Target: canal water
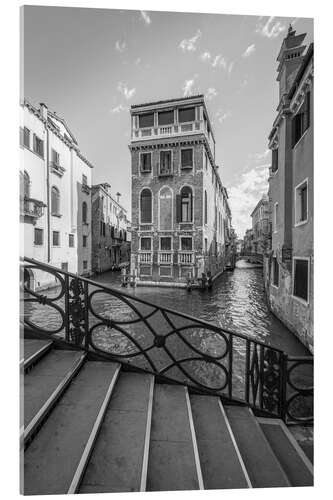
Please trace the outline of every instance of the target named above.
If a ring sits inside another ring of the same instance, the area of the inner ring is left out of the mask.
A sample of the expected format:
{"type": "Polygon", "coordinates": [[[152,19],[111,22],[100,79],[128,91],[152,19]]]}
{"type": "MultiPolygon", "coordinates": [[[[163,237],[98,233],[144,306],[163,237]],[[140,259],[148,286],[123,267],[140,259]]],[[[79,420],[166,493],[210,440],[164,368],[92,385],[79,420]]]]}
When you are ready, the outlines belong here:
{"type": "MultiPolygon", "coordinates": [[[[129,293],[134,296],[154,303],[163,307],[170,308],[213,323],[237,333],[241,333],[283,350],[290,355],[301,356],[309,354],[307,350],[301,343],[270,311],[267,305],[264,288],[262,269],[254,266],[244,261],[238,261],[234,271],[226,271],[215,281],[212,290],[203,292],[195,289],[190,294],[186,289],[176,288],[140,287],[124,289],[129,293]]],[[[121,288],[121,280],[120,273],[114,272],[107,272],[93,278],[98,282],[116,288],[121,288]]]]}

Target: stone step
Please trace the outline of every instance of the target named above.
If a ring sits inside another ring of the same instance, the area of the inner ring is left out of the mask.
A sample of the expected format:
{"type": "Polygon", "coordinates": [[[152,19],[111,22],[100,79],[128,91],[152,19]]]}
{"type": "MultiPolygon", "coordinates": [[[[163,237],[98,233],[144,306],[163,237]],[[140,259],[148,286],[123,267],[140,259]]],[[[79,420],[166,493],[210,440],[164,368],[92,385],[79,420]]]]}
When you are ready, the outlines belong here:
{"type": "Polygon", "coordinates": [[[120,368],[120,364],[108,362],[90,361],[85,363],[60,400],[39,432],[24,453],[24,494],[58,494],[75,493],[78,488],[99,430],[107,405],[111,397],[112,391],[117,379],[120,368]]]}
{"type": "Polygon", "coordinates": [[[287,475],[292,486],[313,486],[313,467],[310,461],[301,448],[294,437],[290,432],[287,427],[281,420],[267,419],[259,418],[258,420],[267,440],[287,475]]]}
{"type": "Polygon", "coordinates": [[[187,387],[174,385],[159,384],[155,386],[153,403],[152,424],[148,464],[147,491],[163,491],[203,489],[202,477],[192,417],[190,402],[187,387]]]}
{"type": "Polygon", "coordinates": [[[190,396],[193,417],[197,440],[204,485],[205,489],[223,489],[244,488],[251,487],[251,485],[245,466],[241,457],[221,401],[218,397],[195,395],[190,396]]]}
{"type": "Polygon", "coordinates": [[[24,409],[23,424],[21,428],[21,438],[25,444],[32,436],[58,400],[82,365],[85,359],[86,355],[80,351],[53,350],[45,355],[31,371],[24,376],[23,390],[24,392],[24,409]]]}
{"type": "Polygon", "coordinates": [[[79,493],[127,492],[145,491],[147,470],[154,385],[154,377],[150,375],[134,373],[121,373],[104,418],[102,426],[88,465],[79,489],[79,493]]]}
{"type": "Polygon", "coordinates": [[[250,409],[246,407],[230,406],[225,406],[225,411],[247,471],[253,488],[264,487],[286,487],[291,486],[287,476],[269,444],[257,420],[250,409]]]}
{"type": "Polygon", "coordinates": [[[22,342],[22,356],[20,362],[20,369],[24,369],[25,372],[32,366],[38,362],[46,353],[50,351],[53,343],[52,340],[28,339],[23,339],[22,342]]]}

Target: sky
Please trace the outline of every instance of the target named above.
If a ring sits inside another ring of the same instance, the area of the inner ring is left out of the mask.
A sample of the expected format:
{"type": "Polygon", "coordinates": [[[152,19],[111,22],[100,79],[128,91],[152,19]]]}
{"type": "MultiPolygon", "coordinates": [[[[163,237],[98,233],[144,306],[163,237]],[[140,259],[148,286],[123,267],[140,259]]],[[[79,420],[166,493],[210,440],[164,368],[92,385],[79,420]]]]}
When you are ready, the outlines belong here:
{"type": "Polygon", "coordinates": [[[130,135],[130,105],[200,93],[205,94],[216,142],[216,161],[222,182],[227,188],[232,214],[232,224],[240,238],[251,225],[250,214],[261,197],[268,189],[268,169],[271,159],[267,138],[274,120],[278,103],[277,63],[276,59],[290,22],[298,33],[307,33],[306,45],[313,41],[313,19],[300,18],[249,16],[83,8],[24,6],[24,63],[22,96],[36,106],[42,102],[64,119],[78,141],[80,150],[93,164],[93,183],[109,182],[113,196],[118,191],[122,193],[121,202],[130,214],[131,166],[129,149],[130,135]]]}

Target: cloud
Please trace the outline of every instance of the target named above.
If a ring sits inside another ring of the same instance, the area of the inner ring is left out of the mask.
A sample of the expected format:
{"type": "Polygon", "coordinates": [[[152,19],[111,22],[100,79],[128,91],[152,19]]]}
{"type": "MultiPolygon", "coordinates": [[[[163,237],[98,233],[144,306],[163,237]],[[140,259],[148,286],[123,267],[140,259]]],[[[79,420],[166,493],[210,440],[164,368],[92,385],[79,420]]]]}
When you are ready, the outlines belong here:
{"type": "Polygon", "coordinates": [[[146,11],[140,11],[141,17],[145,23],[146,25],[150,25],[152,21],[151,20],[151,19],[149,15],[146,11]]]}
{"type": "Polygon", "coordinates": [[[199,56],[202,61],[207,61],[211,59],[211,55],[210,52],[207,51],[203,53],[199,56]]]}
{"type": "Polygon", "coordinates": [[[115,107],[110,109],[110,113],[115,114],[119,114],[117,113],[123,112],[128,110],[129,109],[121,104],[120,104],[115,107]]]}
{"type": "Polygon", "coordinates": [[[209,52],[210,51],[206,51],[202,53],[201,53],[199,57],[201,61],[208,64],[212,66],[212,68],[222,68],[230,73],[232,70],[234,63],[232,62],[228,63],[225,57],[221,54],[214,55],[209,52]]]}
{"type": "Polygon", "coordinates": [[[126,44],[125,42],[121,42],[118,40],[117,39],[115,46],[115,47],[118,52],[123,52],[126,48],[126,44]]]}
{"type": "Polygon", "coordinates": [[[125,83],[121,82],[119,82],[117,88],[118,91],[128,100],[132,98],[135,94],[136,92],[136,88],[129,89],[127,85],[125,83]]]}
{"type": "Polygon", "coordinates": [[[250,215],[263,194],[267,193],[268,189],[268,166],[267,164],[254,167],[242,174],[240,179],[238,178],[236,184],[228,187],[229,200],[232,213],[233,228],[234,226],[240,238],[247,229],[252,227],[252,221],[250,215]]]}
{"type": "Polygon", "coordinates": [[[217,90],[213,87],[209,87],[211,88],[208,88],[205,95],[207,100],[211,100],[218,95],[218,94],[217,90]]]}
{"type": "Polygon", "coordinates": [[[265,23],[265,19],[261,16],[258,21],[255,31],[257,33],[261,35],[270,39],[275,38],[281,34],[286,28],[285,24],[284,26],[280,21],[275,21],[275,16],[271,16],[265,23]]]}
{"type": "Polygon", "coordinates": [[[261,161],[267,159],[270,154],[271,150],[267,148],[264,152],[258,153],[254,153],[249,155],[250,160],[251,159],[253,159],[256,161],[261,161]]]}
{"type": "Polygon", "coordinates": [[[221,109],[217,111],[215,115],[216,118],[219,123],[223,123],[227,118],[231,116],[232,113],[229,111],[225,112],[221,109]]]}
{"type": "Polygon", "coordinates": [[[255,46],[255,44],[253,44],[247,47],[247,48],[242,55],[243,58],[247,58],[248,57],[254,53],[256,49],[255,46]]]}
{"type": "Polygon", "coordinates": [[[194,77],[185,81],[182,88],[183,92],[183,96],[186,97],[198,92],[194,92],[195,85],[196,81],[196,79],[198,75],[194,75],[194,77]]]}
{"type": "Polygon", "coordinates": [[[195,35],[191,38],[187,39],[183,39],[179,44],[179,49],[180,47],[183,52],[190,51],[188,52],[193,52],[197,50],[197,46],[196,46],[198,41],[202,35],[200,29],[198,29],[195,35]]]}
{"type": "Polygon", "coordinates": [[[141,57],[139,57],[135,60],[134,64],[137,66],[141,63],[141,57]]]}

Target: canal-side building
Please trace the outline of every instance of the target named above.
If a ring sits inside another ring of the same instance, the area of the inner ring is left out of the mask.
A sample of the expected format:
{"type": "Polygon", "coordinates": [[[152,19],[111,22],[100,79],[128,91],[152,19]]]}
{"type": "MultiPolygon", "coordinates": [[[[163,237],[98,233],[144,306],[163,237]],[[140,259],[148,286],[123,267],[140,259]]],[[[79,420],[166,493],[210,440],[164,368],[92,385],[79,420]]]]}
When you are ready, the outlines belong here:
{"type": "Polygon", "coordinates": [[[298,34],[290,27],[287,35],[283,42],[278,58],[278,76],[280,99],[276,118],[269,136],[269,146],[272,151],[272,163],[269,174],[269,194],[272,216],[272,249],[265,262],[265,280],[267,293],[271,309],[299,338],[312,352],[313,348],[313,168],[313,43],[308,48],[303,44],[306,34],[298,34]]]}
{"type": "Polygon", "coordinates": [[[185,284],[188,278],[196,280],[204,273],[210,273],[214,277],[224,269],[231,238],[231,216],[227,192],[220,179],[219,168],[215,160],[215,139],[203,95],[167,100],[131,106],[131,140],[130,145],[132,177],[132,235],[131,272],[136,274],[138,284],[185,284]]]}
{"type": "Polygon", "coordinates": [[[269,241],[271,232],[270,227],[270,213],[269,198],[267,194],[264,194],[255,207],[251,214],[252,222],[252,230],[253,238],[252,243],[253,253],[263,255],[267,248],[269,241]]]}
{"type": "MultiPolygon", "coordinates": [[[[91,275],[91,178],[93,165],[82,155],[76,139],[64,119],[49,110],[45,103],[37,107],[25,100],[21,105],[20,147],[21,151],[20,186],[20,208],[21,254],[80,275],[91,275]]],[[[36,275],[31,272],[25,279],[30,281],[30,286],[40,287],[54,284],[54,278],[47,274],[36,275]]]]}
{"type": "Polygon", "coordinates": [[[118,270],[121,266],[125,266],[129,267],[130,261],[130,230],[129,232],[130,223],[127,216],[127,210],[119,203],[120,193],[116,193],[116,197],[112,196],[110,184],[106,183],[92,185],[92,269],[94,273],[98,273],[113,269],[118,270]]]}
{"type": "Polygon", "coordinates": [[[254,253],[253,240],[253,229],[247,229],[244,236],[242,249],[242,253],[245,254],[249,254],[254,253]]]}

